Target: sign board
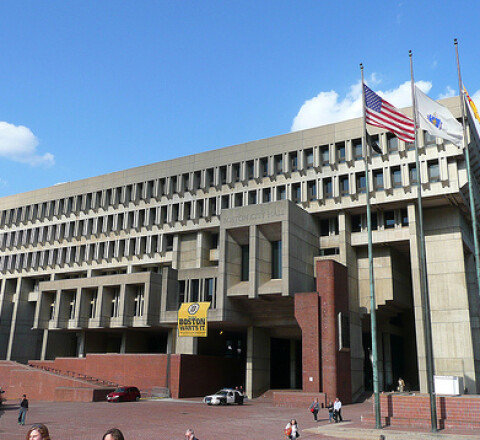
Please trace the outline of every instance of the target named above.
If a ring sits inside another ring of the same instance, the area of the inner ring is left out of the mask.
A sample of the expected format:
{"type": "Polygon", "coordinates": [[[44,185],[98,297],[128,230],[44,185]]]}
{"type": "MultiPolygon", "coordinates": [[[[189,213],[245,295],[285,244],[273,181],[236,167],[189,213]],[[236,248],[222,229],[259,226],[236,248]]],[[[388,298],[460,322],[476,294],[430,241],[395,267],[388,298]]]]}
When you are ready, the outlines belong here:
{"type": "Polygon", "coordinates": [[[182,303],[178,312],[178,336],[183,337],[207,337],[207,312],[210,306],[210,302],[197,302],[182,303]]]}

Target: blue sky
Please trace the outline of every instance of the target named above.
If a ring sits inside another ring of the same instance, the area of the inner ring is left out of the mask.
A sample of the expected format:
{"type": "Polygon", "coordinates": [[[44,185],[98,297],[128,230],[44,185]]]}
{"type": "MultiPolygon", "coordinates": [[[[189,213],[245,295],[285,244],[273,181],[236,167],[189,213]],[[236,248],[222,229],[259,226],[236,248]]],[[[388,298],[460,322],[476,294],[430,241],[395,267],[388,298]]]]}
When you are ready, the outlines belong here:
{"type": "Polygon", "coordinates": [[[479,26],[480,4],[471,1],[443,2],[309,1],[262,0],[252,1],[173,1],[110,0],[96,1],[15,1],[2,2],[0,13],[1,68],[0,78],[0,196],[8,195],[231,145],[286,133],[292,130],[355,116],[361,61],[372,88],[383,93],[395,106],[409,105],[409,89],[404,84],[409,78],[408,50],[413,49],[415,78],[433,98],[458,94],[458,86],[453,39],[458,38],[463,79],[471,95],[480,98],[479,26]]]}

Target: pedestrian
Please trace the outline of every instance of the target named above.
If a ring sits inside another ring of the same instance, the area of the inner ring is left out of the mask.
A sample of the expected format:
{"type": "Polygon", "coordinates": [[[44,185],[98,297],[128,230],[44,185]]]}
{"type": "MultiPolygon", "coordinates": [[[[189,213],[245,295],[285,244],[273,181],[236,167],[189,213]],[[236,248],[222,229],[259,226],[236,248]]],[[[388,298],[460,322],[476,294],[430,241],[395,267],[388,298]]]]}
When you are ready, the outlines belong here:
{"type": "Polygon", "coordinates": [[[124,437],[122,432],[117,428],[111,428],[103,435],[102,440],[124,440],[124,437]]]}
{"type": "Polygon", "coordinates": [[[185,435],[186,440],[199,440],[195,437],[194,433],[194,430],[189,428],[186,432],[185,435]]]}
{"type": "Polygon", "coordinates": [[[48,429],[45,424],[34,424],[28,431],[26,436],[26,440],[51,440],[48,429]]]}
{"type": "Polygon", "coordinates": [[[285,432],[286,438],[290,440],[294,440],[300,436],[298,425],[296,420],[292,419],[286,426],[285,428],[285,432]]]}
{"type": "Polygon", "coordinates": [[[20,401],[20,405],[18,417],[18,424],[23,425],[25,425],[26,414],[28,410],[28,400],[25,393],[24,395],[23,393],[22,400],[20,401]]]}
{"type": "Polygon", "coordinates": [[[334,421],[334,405],[332,401],[330,401],[327,406],[329,418],[329,423],[333,423],[331,422],[334,421]]]}
{"type": "Polygon", "coordinates": [[[335,423],[337,423],[343,421],[343,419],[341,413],[342,404],[338,397],[336,397],[334,404],[334,413],[335,423]]]}
{"type": "Polygon", "coordinates": [[[399,376],[397,390],[399,392],[404,392],[405,384],[404,380],[400,377],[399,376]]]}
{"type": "Polygon", "coordinates": [[[318,422],[318,414],[320,407],[318,400],[318,398],[315,398],[309,407],[309,408],[313,415],[314,421],[318,422]]]}

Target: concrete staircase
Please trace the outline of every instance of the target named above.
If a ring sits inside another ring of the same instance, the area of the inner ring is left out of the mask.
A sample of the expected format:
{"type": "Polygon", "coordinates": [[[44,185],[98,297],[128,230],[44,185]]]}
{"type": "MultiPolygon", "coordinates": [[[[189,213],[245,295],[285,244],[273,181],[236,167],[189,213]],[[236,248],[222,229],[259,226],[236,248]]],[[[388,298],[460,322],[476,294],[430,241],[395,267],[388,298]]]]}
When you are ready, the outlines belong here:
{"type": "Polygon", "coordinates": [[[0,361],[0,385],[5,391],[4,397],[8,400],[19,400],[24,393],[29,399],[41,401],[79,401],[88,402],[105,400],[106,396],[114,387],[109,387],[101,386],[97,383],[76,377],[70,377],[59,372],[55,372],[29,366],[11,361],[0,361]]]}

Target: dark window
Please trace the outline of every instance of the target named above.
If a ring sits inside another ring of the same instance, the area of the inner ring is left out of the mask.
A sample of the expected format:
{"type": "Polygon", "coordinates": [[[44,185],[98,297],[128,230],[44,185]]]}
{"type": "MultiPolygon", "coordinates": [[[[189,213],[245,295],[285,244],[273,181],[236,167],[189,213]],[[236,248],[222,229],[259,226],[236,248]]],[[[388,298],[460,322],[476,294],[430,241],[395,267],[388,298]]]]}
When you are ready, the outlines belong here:
{"type": "Polygon", "coordinates": [[[236,163],[232,165],[232,180],[234,183],[239,181],[240,179],[240,164],[238,163],[236,163]]]}
{"type": "Polygon", "coordinates": [[[320,235],[323,236],[329,236],[330,234],[330,223],[329,219],[321,219],[320,222],[320,235]]]}
{"type": "Polygon", "coordinates": [[[227,195],[223,195],[221,199],[221,208],[224,209],[228,209],[229,207],[229,201],[230,197],[227,195]]]}
{"type": "Polygon", "coordinates": [[[283,156],[281,155],[276,155],[274,158],[275,169],[275,173],[278,174],[282,173],[283,171],[283,156]]]}
{"type": "Polygon", "coordinates": [[[361,173],[357,173],[356,178],[357,193],[366,193],[366,182],[365,173],[363,172],[361,173]]]}
{"type": "Polygon", "coordinates": [[[400,188],[402,185],[401,176],[401,172],[400,167],[393,167],[392,170],[392,186],[395,188],[400,188]]]}
{"type": "Polygon", "coordinates": [[[354,158],[356,160],[361,160],[363,157],[363,150],[362,143],[360,139],[356,139],[352,141],[352,146],[354,158]]]}
{"type": "Polygon", "coordinates": [[[247,179],[250,180],[254,178],[254,162],[252,159],[251,161],[247,161],[246,165],[247,169],[247,179]]]}
{"type": "Polygon", "coordinates": [[[371,213],[371,229],[373,230],[377,230],[378,228],[378,215],[375,211],[375,213],[371,213]]]}
{"type": "Polygon", "coordinates": [[[341,196],[345,196],[349,195],[349,180],[348,176],[342,176],[340,179],[340,192],[341,196]]]}
{"type": "Polygon", "coordinates": [[[325,249],[320,249],[320,256],[325,256],[338,255],[339,253],[339,248],[323,248],[325,249]]]}
{"type": "Polygon", "coordinates": [[[306,168],[311,169],[309,168],[313,168],[314,162],[314,160],[313,149],[309,149],[305,151],[305,154],[306,168]]]}
{"type": "MultiPolygon", "coordinates": [[[[227,173],[227,168],[226,166],[222,166],[221,168],[220,166],[220,182],[221,184],[225,184],[226,183],[227,173]]],[[[188,185],[185,186],[188,187],[188,185]]]]}
{"type": "Polygon", "coordinates": [[[329,158],[329,146],[323,146],[321,147],[320,148],[321,162],[322,166],[324,166],[328,165],[330,161],[329,158]]]}
{"type": "Polygon", "coordinates": [[[235,196],[235,207],[239,207],[243,206],[243,193],[236,193],[235,196]]]}
{"type": "Polygon", "coordinates": [[[374,171],[373,176],[374,183],[374,187],[376,191],[380,191],[384,189],[384,185],[383,172],[382,170],[376,170],[378,171],[374,171]]]}
{"type": "Polygon", "coordinates": [[[316,180],[311,181],[307,182],[307,193],[308,199],[309,201],[314,200],[317,198],[317,191],[316,184],[316,180]]]}
{"type": "Polygon", "coordinates": [[[278,279],[282,278],[282,244],[281,240],[272,242],[272,279],[278,279]]]}
{"type": "Polygon", "coordinates": [[[205,280],[205,301],[210,302],[212,308],[215,308],[214,287],[214,279],[212,278],[208,278],[206,279],[205,280]]]}
{"type": "Polygon", "coordinates": [[[263,191],[263,203],[266,203],[271,201],[271,188],[264,188],[263,191]]]}
{"type": "Polygon", "coordinates": [[[385,229],[390,229],[395,227],[395,212],[393,211],[385,211],[384,214],[384,225],[385,229]]]}
{"type": "Polygon", "coordinates": [[[362,228],[361,215],[352,215],[351,218],[351,226],[352,232],[360,232],[362,228]]]}
{"type": "Polygon", "coordinates": [[[398,138],[392,135],[388,135],[387,138],[388,153],[397,152],[398,150],[398,138]]]}
{"type": "Polygon", "coordinates": [[[292,185],[292,201],[296,203],[300,203],[301,199],[301,187],[300,183],[297,183],[292,185]]]}
{"type": "Polygon", "coordinates": [[[248,281],[249,279],[249,245],[242,245],[241,248],[241,281],[248,281]]]}
{"type": "Polygon", "coordinates": [[[280,186],[278,187],[277,188],[277,200],[282,200],[286,199],[286,190],[285,186],[280,186]]]}
{"type": "Polygon", "coordinates": [[[250,191],[248,194],[248,204],[251,205],[252,205],[257,203],[257,195],[256,191],[250,191]]]}
{"type": "Polygon", "coordinates": [[[292,152],[288,155],[290,156],[290,161],[291,171],[297,171],[298,167],[298,156],[297,152],[292,152]]]}
{"type": "Polygon", "coordinates": [[[432,135],[427,132],[425,132],[425,144],[426,146],[435,145],[436,143],[436,136],[432,135]]]}
{"type": "Polygon", "coordinates": [[[193,302],[198,302],[199,300],[199,280],[197,279],[193,279],[192,281],[191,279],[191,284],[190,301],[193,302]]]}
{"type": "Polygon", "coordinates": [[[412,164],[414,165],[409,165],[409,170],[410,184],[417,184],[418,182],[418,177],[417,172],[416,165],[412,164]]]}
{"type": "Polygon", "coordinates": [[[184,280],[180,280],[179,283],[179,302],[180,304],[185,302],[185,291],[186,283],[184,280]]]}
{"type": "Polygon", "coordinates": [[[268,158],[264,158],[260,159],[260,166],[262,178],[268,176],[268,158]]]}
{"type": "Polygon", "coordinates": [[[402,226],[408,226],[409,224],[408,216],[408,212],[407,209],[402,209],[401,212],[402,226]]]}
{"type": "Polygon", "coordinates": [[[323,180],[323,186],[324,198],[328,199],[333,197],[332,186],[332,182],[331,178],[327,178],[323,180]]]}
{"type": "Polygon", "coordinates": [[[336,147],[337,159],[338,163],[344,163],[346,158],[345,153],[345,142],[340,142],[342,143],[337,143],[335,147],[336,147]]]}
{"type": "Polygon", "coordinates": [[[438,182],[440,179],[439,167],[438,162],[428,162],[428,169],[429,181],[432,182],[438,182]]]}

